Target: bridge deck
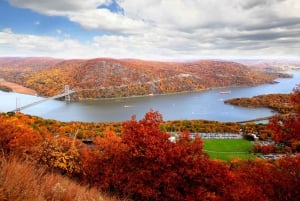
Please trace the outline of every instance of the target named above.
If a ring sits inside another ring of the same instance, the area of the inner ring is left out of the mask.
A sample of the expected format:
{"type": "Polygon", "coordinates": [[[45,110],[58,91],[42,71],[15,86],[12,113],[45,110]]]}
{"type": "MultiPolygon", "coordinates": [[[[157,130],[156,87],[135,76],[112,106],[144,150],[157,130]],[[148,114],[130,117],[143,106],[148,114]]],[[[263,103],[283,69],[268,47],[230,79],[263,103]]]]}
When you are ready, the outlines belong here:
{"type": "Polygon", "coordinates": [[[247,123],[260,121],[269,120],[274,116],[268,116],[266,117],[262,117],[254,119],[242,121],[238,121],[237,123],[247,123]]]}
{"type": "Polygon", "coordinates": [[[17,108],[9,112],[15,112],[20,111],[33,106],[47,101],[50,100],[57,99],[62,97],[67,96],[76,92],[73,90],[69,90],[69,92],[68,93],[64,93],[60,94],[50,97],[34,102],[23,106],[17,108]]]}

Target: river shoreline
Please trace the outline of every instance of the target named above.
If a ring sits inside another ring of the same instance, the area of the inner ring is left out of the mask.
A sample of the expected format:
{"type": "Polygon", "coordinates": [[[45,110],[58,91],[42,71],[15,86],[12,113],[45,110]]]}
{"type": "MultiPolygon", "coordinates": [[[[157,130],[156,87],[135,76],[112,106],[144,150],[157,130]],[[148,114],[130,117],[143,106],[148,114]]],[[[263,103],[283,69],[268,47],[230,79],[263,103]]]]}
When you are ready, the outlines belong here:
{"type": "Polygon", "coordinates": [[[163,96],[174,95],[181,94],[194,93],[205,92],[207,91],[221,89],[234,88],[253,87],[262,85],[267,84],[277,84],[280,82],[269,82],[271,83],[267,83],[252,85],[246,85],[232,86],[216,87],[212,87],[204,89],[193,90],[189,91],[185,91],[168,93],[156,94],[137,95],[136,95],[124,97],[117,97],[99,98],[81,98],[77,101],[74,102],[89,101],[95,101],[100,100],[98,101],[111,100],[118,100],[136,98],[152,97],[163,96]]]}
{"type": "Polygon", "coordinates": [[[203,92],[213,90],[231,88],[238,88],[249,87],[253,87],[266,84],[278,84],[279,82],[275,80],[278,79],[288,79],[293,78],[293,74],[290,74],[277,72],[279,76],[275,79],[271,81],[259,84],[239,85],[235,85],[219,87],[211,87],[203,89],[201,89],[186,91],[175,92],[156,94],[151,94],[153,93],[142,95],[135,95],[123,97],[117,97],[97,98],[80,98],[77,100],[75,100],[75,102],[88,101],[95,101],[100,100],[98,101],[107,100],[118,100],[135,98],[139,98],[156,96],[163,96],[180,94],[193,93],[203,92]]]}
{"type": "Polygon", "coordinates": [[[31,95],[37,95],[37,92],[34,90],[23,86],[12,82],[5,81],[4,79],[0,79],[0,85],[3,86],[10,88],[12,91],[13,92],[24,94],[31,95]]]}
{"type": "MultiPolygon", "coordinates": [[[[135,95],[123,97],[117,97],[97,98],[80,98],[77,100],[72,99],[72,102],[93,101],[112,100],[120,100],[137,98],[150,97],[164,96],[181,94],[194,93],[203,92],[207,91],[220,89],[235,88],[249,87],[253,87],[265,84],[277,84],[278,82],[274,80],[273,81],[260,84],[246,85],[237,85],[218,87],[212,87],[204,89],[200,89],[187,91],[173,92],[167,93],[155,94],[135,95]]],[[[34,90],[12,82],[8,82],[3,79],[0,78],[0,85],[5,86],[11,88],[13,92],[24,94],[37,96],[37,91],[34,90]]],[[[284,79],[293,78],[291,77],[284,77],[284,79]]]]}

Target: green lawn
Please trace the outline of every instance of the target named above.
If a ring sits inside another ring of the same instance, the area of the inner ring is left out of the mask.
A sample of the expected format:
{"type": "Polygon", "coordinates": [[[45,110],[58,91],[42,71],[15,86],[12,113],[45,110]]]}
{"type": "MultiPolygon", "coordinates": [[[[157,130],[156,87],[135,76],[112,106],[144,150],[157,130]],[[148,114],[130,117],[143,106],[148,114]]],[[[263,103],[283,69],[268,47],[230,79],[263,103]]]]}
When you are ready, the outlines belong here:
{"type": "Polygon", "coordinates": [[[252,158],[256,157],[249,153],[252,149],[253,144],[250,142],[246,140],[242,139],[205,139],[204,142],[204,151],[208,153],[210,158],[213,159],[219,159],[228,161],[231,160],[235,158],[246,159],[252,158]]]}

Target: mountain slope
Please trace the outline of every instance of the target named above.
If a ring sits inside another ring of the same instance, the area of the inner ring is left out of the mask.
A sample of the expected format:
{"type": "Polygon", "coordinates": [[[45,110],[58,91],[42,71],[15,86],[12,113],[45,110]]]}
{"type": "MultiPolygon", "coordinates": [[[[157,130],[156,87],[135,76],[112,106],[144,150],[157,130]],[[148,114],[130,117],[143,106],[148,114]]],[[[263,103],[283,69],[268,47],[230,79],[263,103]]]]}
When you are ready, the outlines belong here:
{"type": "Polygon", "coordinates": [[[179,62],[166,62],[148,61],[129,59],[118,60],[118,59],[101,58],[86,60],[64,60],[44,58],[37,58],[11,59],[8,63],[6,58],[0,59],[0,69],[1,77],[9,81],[13,81],[35,90],[41,95],[50,96],[61,92],[65,84],[69,84],[71,88],[77,90],[73,97],[75,99],[91,98],[124,97],[137,95],[158,94],[200,90],[217,87],[254,85],[271,82],[279,75],[270,73],[252,70],[241,64],[233,62],[215,61],[179,62]]]}

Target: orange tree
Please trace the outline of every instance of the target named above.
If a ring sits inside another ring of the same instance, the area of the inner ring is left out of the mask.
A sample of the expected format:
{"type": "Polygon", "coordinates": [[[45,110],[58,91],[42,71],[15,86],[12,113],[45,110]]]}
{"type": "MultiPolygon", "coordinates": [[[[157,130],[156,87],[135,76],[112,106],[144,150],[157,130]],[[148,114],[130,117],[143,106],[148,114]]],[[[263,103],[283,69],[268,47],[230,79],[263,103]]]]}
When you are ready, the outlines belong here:
{"type": "Polygon", "coordinates": [[[62,137],[58,138],[50,137],[51,138],[46,138],[42,144],[40,149],[38,163],[47,165],[49,169],[59,171],[64,174],[72,175],[76,175],[82,172],[81,167],[79,150],[81,146],[85,146],[80,142],[75,139],[76,138],[72,139],[67,137],[62,137]]]}
{"type": "Polygon", "coordinates": [[[24,155],[29,156],[31,155],[36,151],[34,150],[43,139],[39,132],[32,127],[28,126],[28,122],[33,120],[27,116],[12,113],[11,115],[2,113],[0,116],[0,147],[1,151],[5,154],[12,154],[20,156],[24,155]]]}

